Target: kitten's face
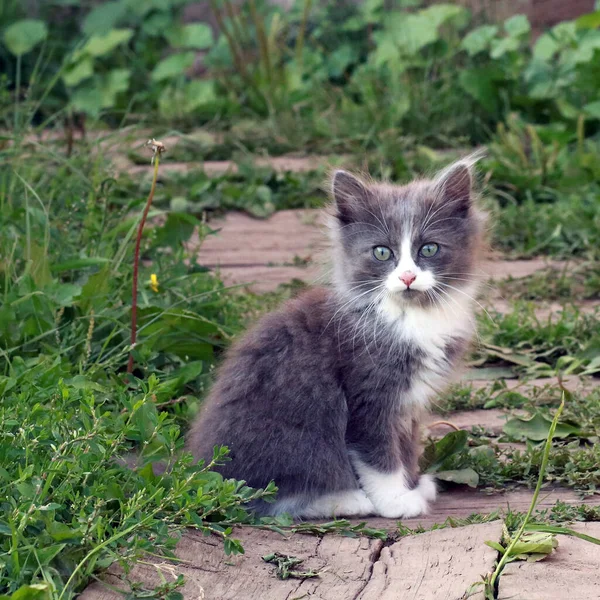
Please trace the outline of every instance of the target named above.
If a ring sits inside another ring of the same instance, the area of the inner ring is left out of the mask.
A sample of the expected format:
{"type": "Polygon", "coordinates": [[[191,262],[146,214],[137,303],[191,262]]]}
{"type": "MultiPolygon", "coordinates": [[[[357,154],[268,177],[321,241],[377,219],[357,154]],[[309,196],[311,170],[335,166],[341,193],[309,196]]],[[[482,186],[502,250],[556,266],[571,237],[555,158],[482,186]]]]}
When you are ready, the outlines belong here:
{"type": "Polygon", "coordinates": [[[431,181],[418,181],[405,186],[365,183],[343,171],[336,172],[333,182],[333,192],[336,205],[336,246],[335,251],[336,285],[352,303],[352,307],[359,308],[391,301],[401,309],[410,306],[451,306],[458,294],[471,295],[475,280],[474,267],[480,250],[481,216],[472,203],[470,170],[466,164],[459,163],[431,181]]]}

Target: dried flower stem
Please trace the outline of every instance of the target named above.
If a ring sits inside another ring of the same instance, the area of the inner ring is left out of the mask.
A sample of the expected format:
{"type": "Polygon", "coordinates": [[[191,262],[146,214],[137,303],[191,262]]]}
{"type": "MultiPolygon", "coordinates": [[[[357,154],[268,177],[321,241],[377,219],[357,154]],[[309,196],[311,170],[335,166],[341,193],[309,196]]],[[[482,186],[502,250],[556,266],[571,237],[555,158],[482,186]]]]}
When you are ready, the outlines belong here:
{"type": "Polygon", "coordinates": [[[142,234],[150,207],[154,196],[158,174],[160,158],[160,154],[166,150],[162,143],[153,139],[148,141],[146,145],[151,147],[153,154],[152,160],[154,165],[152,184],[138,228],[134,253],[133,271],[132,294],[131,329],[131,347],[127,369],[127,373],[132,373],[134,364],[133,351],[137,338],[137,300],[138,284],[139,258],[142,234]]]}

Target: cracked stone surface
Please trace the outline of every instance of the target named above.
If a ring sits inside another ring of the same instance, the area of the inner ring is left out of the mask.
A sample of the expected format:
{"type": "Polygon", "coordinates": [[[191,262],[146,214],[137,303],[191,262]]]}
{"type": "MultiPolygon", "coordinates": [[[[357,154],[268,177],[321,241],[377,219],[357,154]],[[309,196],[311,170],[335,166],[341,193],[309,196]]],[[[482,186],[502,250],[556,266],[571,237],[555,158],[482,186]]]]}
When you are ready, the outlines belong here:
{"type": "MultiPolygon", "coordinates": [[[[323,538],[305,535],[296,535],[286,538],[273,532],[244,529],[236,533],[244,545],[246,554],[225,558],[220,540],[193,532],[186,534],[178,546],[177,555],[183,562],[172,566],[163,561],[136,567],[130,578],[142,579],[148,588],[161,583],[160,572],[170,581],[180,571],[187,580],[182,592],[186,599],[225,600],[290,600],[304,598],[317,598],[323,600],[352,600],[460,598],[470,585],[491,569],[496,553],[484,544],[485,540],[501,538],[501,525],[499,521],[494,523],[434,531],[393,542],[330,535],[323,538]],[[300,580],[296,579],[278,580],[274,574],[274,567],[264,562],[261,557],[275,551],[305,559],[302,568],[321,571],[319,577],[300,580]]],[[[88,587],[79,598],[83,600],[110,600],[120,598],[120,593],[98,582],[88,587]]],[[[120,582],[115,575],[107,575],[106,582],[118,587],[120,582]]]]}
{"type": "MultiPolygon", "coordinates": [[[[508,564],[500,578],[498,600],[514,600],[518,599],[537,600],[563,600],[571,598],[600,598],[600,550],[598,546],[574,537],[558,535],[559,548],[549,557],[542,561],[534,563],[516,562],[508,564]]],[[[596,522],[574,524],[570,527],[577,531],[597,538],[600,537],[600,523],[596,522]]]]}
{"type": "MultiPolygon", "coordinates": [[[[459,600],[470,585],[491,569],[496,553],[483,543],[487,540],[500,541],[502,521],[456,528],[450,527],[398,539],[396,521],[382,518],[368,518],[369,527],[386,529],[392,537],[387,541],[331,535],[320,538],[310,535],[297,534],[286,537],[274,532],[244,528],[235,530],[234,536],[242,541],[245,555],[225,557],[221,540],[192,531],[183,536],[176,550],[177,562],[148,557],[145,564],[134,567],[130,580],[143,582],[149,590],[161,583],[161,574],[170,582],[181,572],[186,578],[183,594],[186,599],[226,600],[291,600],[303,598],[317,598],[323,600],[421,600],[439,599],[459,600]],[[261,557],[275,551],[304,559],[301,569],[313,569],[321,572],[319,578],[278,580],[275,576],[273,566],[264,562],[261,557]]],[[[527,511],[533,492],[526,490],[490,495],[480,491],[458,488],[440,495],[429,516],[403,521],[403,525],[413,529],[420,527],[429,528],[435,523],[443,523],[447,517],[463,518],[475,513],[488,514],[498,510],[527,511]]],[[[113,588],[124,586],[111,568],[102,578],[111,588],[100,582],[92,584],[80,596],[82,600],[118,600],[123,596],[113,588]]],[[[582,500],[571,490],[555,489],[542,492],[539,509],[549,508],[559,500],[576,505],[582,500]]],[[[599,505],[600,497],[586,498],[586,503],[599,505]]],[[[569,561],[571,554],[565,554],[562,560],[569,561]]],[[[548,596],[548,598],[565,598],[570,596],[548,596]]],[[[522,575],[518,570],[515,579],[522,575]]]]}

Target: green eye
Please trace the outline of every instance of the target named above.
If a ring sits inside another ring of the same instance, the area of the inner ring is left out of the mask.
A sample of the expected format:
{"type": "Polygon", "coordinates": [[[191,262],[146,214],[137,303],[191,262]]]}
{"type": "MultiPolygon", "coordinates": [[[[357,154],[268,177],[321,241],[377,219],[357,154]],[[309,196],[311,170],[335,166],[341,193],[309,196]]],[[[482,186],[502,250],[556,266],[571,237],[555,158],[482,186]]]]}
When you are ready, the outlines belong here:
{"type": "Polygon", "coordinates": [[[433,257],[438,252],[439,248],[438,244],[434,243],[429,243],[422,246],[419,251],[420,255],[426,258],[433,257]]]}
{"type": "Polygon", "coordinates": [[[373,249],[373,254],[376,259],[382,261],[386,261],[390,259],[392,255],[391,251],[388,247],[382,246],[378,246],[373,249]]]}

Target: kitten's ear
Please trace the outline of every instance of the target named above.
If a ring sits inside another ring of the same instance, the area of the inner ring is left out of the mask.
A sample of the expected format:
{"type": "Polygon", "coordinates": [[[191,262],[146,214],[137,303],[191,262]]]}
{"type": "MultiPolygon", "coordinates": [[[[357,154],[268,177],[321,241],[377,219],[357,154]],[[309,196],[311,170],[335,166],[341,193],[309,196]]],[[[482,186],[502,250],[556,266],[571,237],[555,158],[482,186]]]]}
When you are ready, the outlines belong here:
{"type": "Polygon", "coordinates": [[[336,216],[343,223],[347,223],[352,222],[357,210],[364,202],[368,194],[366,186],[361,180],[347,171],[337,170],[333,175],[331,185],[332,193],[337,211],[336,216]]]}
{"type": "Polygon", "coordinates": [[[465,158],[451,165],[438,174],[434,181],[436,198],[441,202],[446,204],[452,210],[462,216],[467,216],[472,202],[472,190],[474,174],[474,165],[482,155],[478,153],[465,158]]]}

